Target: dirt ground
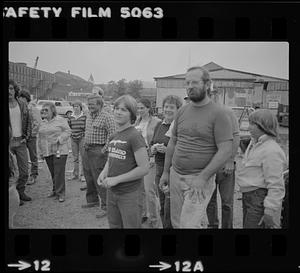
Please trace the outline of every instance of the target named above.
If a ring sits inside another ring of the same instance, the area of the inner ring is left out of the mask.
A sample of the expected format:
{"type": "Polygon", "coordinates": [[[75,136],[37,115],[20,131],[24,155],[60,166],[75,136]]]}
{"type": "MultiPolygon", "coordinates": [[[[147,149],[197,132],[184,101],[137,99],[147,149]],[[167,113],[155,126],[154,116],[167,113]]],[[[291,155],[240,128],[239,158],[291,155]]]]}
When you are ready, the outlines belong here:
{"type": "MultiPolygon", "coordinates": [[[[26,186],[26,193],[33,198],[31,202],[25,202],[24,206],[20,206],[14,220],[14,228],[21,229],[97,229],[108,228],[107,218],[97,219],[95,216],[99,210],[99,208],[94,208],[82,209],[81,205],[86,203],[85,196],[85,191],[81,191],[80,187],[86,183],[75,181],[69,181],[67,180],[72,174],[73,165],[72,162],[73,158],[71,152],[68,157],[66,169],[66,199],[65,202],[61,203],[52,198],[46,198],[52,188],[52,183],[49,171],[45,162],[39,163],[39,172],[38,181],[34,185],[26,186]]],[[[238,186],[236,184],[234,196],[234,228],[242,228],[242,207],[241,194],[238,190],[238,186]]],[[[288,152],[288,128],[281,128],[281,136],[282,146],[285,151],[288,152]]],[[[142,228],[148,228],[147,223],[142,228]]],[[[218,202],[220,205],[220,199],[218,195],[218,202]]],[[[219,204],[219,215],[221,213],[219,204]]]]}

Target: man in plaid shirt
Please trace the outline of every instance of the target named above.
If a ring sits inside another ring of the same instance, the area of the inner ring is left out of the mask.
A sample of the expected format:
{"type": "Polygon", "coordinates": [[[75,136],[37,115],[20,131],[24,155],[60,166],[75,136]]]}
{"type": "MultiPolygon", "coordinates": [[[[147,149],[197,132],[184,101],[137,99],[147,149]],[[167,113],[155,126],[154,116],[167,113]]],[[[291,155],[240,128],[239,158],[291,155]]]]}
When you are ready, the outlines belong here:
{"type": "Polygon", "coordinates": [[[99,206],[99,195],[101,200],[101,211],[97,218],[102,217],[106,215],[106,189],[97,185],[97,179],[104,167],[107,159],[107,149],[110,136],[115,132],[116,128],[113,116],[105,111],[103,111],[103,100],[98,94],[93,94],[88,97],[88,106],[89,112],[87,116],[86,123],[84,145],[84,150],[82,158],[83,162],[83,170],[87,186],[86,196],[87,204],[82,205],[82,208],[87,208],[99,206]]]}

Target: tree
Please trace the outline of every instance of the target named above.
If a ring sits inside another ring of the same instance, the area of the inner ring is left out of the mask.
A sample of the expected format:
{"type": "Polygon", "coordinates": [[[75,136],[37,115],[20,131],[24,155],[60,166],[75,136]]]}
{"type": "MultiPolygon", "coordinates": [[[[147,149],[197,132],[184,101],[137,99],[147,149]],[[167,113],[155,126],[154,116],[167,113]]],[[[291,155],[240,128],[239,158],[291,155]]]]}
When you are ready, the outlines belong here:
{"type": "Polygon", "coordinates": [[[106,84],[105,89],[105,94],[108,96],[113,96],[113,98],[116,98],[117,97],[117,93],[118,87],[116,82],[114,81],[110,81],[106,84]]]}
{"type": "Polygon", "coordinates": [[[122,96],[122,95],[126,94],[127,88],[127,84],[125,79],[122,79],[118,81],[117,84],[118,90],[117,88],[117,93],[118,97],[122,96]]]}
{"type": "Polygon", "coordinates": [[[131,81],[128,83],[127,94],[128,94],[134,97],[135,98],[139,98],[141,97],[140,90],[142,89],[143,85],[141,81],[139,80],[133,80],[135,81],[131,81]]]}

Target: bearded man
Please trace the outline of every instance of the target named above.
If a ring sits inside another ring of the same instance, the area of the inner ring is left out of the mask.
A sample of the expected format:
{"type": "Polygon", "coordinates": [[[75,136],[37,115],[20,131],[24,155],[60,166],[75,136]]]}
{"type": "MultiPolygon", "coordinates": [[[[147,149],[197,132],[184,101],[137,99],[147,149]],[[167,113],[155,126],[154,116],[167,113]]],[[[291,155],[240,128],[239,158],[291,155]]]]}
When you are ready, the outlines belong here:
{"type": "Polygon", "coordinates": [[[164,171],[160,181],[160,187],[164,189],[166,185],[170,184],[171,215],[171,220],[173,228],[201,228],[202,219],[206,214],[206,208],[208,203],[215,188],[214,176],[217,171],[222,167],[232,154],[232,143],[233,139],[232,130],[232,124],[228,112],[222,106],[215,103],[208,97],[207,92],[210,87],[211,83],[209,72],[201,67],[192,67],[187,70],[185,82],[186,84],[187,94],[191,102],[180,109],[175,118],[171,138],[168,144],[165,158],[164,171]]]}

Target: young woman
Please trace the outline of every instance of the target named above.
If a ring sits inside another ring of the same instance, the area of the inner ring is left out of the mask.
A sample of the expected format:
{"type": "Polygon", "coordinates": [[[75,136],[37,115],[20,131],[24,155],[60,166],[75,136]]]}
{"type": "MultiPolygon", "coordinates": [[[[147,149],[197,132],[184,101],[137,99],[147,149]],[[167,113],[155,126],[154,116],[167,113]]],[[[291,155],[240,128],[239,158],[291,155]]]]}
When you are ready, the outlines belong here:
{"type": "Polygon", "coordinates": [[[114,118],[117,125],[117,132],[111,137],[108,148],[109,155],[105,167],[98,177],[97,184],[107,187],[107,206],[108,220],[110,228],[141,228],[142,208],[142,178],[149,172],[149,164],[145,141],[139,132],[135,129],[133,125],[136,119],[137,108],[137,104],[134,98],[128,95],[124,95],[117,99],[114,105],[114,118]]]}
{"type": "Polygon", "coordinates": [[[155,129],[153,139],[150,144],[151,148],[151,153],[155,155],[156,173],[155,182],[157,189],[160,202],[160,215],[162,220],[163,228],[172,228],[170,216],[170,195],[169,191],[164,191],[159,188],[159,183],[163,172],[164,166],[165,154],[166,150],[170,137],[166,136],[166,133],[169,129],[179,108],[182,106],[182,101],[178,96],[170,95],[163,99],[163,104],[162,102],[164,119],[161,123],[159,123],[155,129]]]}
{"type": "Polygon", "coordinates": [[[67,142],[70,136],[71,132],[70,128],[66,119],[61,117],[57,116],[56,108],[54,104],[49,102],[44,104],[41,110],[43,120],[39,129],[38,140],[38,145],[40,153],[40,158],[45,159],[51,175],[53,182],[53,187],[52,191],[48,197],[55,197],[61,202],[65,202],[65,167],[68,154],[68,146],[67,142]]]}
{"type": "Polygon", "coordinates": [[[240,189],[243,194],[242,198],[243,206],[243,228],[280,228],[280,221],[282,201],[285,194],[285,187],[283,177],[283,172],[286,161],[285,154],[276,141],[278,123],[276,118],[269,109],[259,109],[249,115],[249,130],[252,138],[242,161],[237,165],[236,180],[240,187],[240,189]]]}
{"type": "Polygon", "coordinates": [[[83,112],[83,107],[81,102],[76,100],[73,104],[73,109],[74,111],[68,121],[70,127],[72,131],[71,136],[71,143],[73,158],[74,165],[73,176],[68,180],[76,180],[80,178],[82,182],[84,180],[83,175],[82,164],[80,158],[82,158],[83,152],[83,144],[85,132],[86,119],[86,115],[83,112]]]}
{"type": "Polygon", "coordinates": [[[148,224],[150,228],[159,228],[161,225],[159,219],[159,214],[158,210],[159,206],[159,202],[157,196],[155,182],[155,167],[154,158],[150,151],[150,147],[149,145],[153,138],[154,130],[158,124],[161,120],[157,118],[152,115],[151,103],[147,98],[143,98],[138,101],[138,113],[139,117],[136,122],[135,127],[143,136],[147,145],[147,149],[150,161],[150,170],[148,174],[144,178],[144,188],[143,193],[144,197],[143,210],[143,222],[149,218],[148,224]]]}

